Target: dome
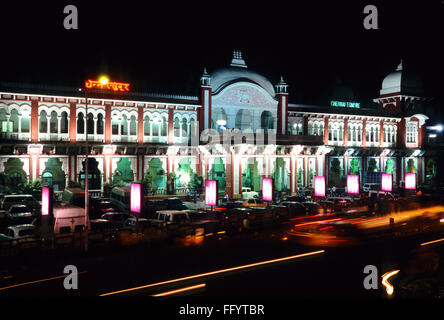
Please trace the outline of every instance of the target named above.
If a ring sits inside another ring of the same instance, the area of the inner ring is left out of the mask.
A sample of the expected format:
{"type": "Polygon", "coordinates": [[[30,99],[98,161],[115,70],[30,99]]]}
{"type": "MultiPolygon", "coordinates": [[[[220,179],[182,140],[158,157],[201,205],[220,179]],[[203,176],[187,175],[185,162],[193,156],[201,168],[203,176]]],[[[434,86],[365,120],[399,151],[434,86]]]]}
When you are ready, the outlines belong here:
{"type": "Polygon", "coordinates": [[[423,94],[423,84],[421,79],[415,75],[403,69],[402,60],[395,71],[387,75],[384,79],[382,83],[382,88],[380,91],[380,95],[383,95],[393,93],[399,93],[406,94],[419,95],[423,94]]]}
{"type": "Polygon", "coordinates": [[[258,85],[264,89],[273,97],[275,96],[275,90],[273,85],[268,79],[261,75],[253,71],[247,69],[247,67],[239,52],[235,51],[233,59],[229,67],[217,70],[211,74],[211,85],[213,94],[217,94],[219,92],[224,88],[230,84],[239,81],[245,81],[254,83],[258,85]]]}

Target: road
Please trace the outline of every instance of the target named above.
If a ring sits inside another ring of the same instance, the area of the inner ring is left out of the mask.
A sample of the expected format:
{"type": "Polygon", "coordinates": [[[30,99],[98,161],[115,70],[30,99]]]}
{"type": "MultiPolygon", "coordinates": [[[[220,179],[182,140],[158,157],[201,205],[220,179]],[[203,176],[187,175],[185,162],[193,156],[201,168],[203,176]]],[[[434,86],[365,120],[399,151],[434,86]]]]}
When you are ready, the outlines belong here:
{"type": "MultiPolygon", "coordinates": [[[[0,282],[0,295],[11,297],[17,296],[96,297],[100,295],[146,297],[157,301],[176,298],[220,301],[228,299],[266,299],[279,297],[283,299],[331,298],[376,299],[387,298],[384,289],[380,284],[378,290],[366,290],[363,286],[364,275],[363,270],[366,265],[376,265],[379,272],[378,279],[385,272],[398,268],[402,269],[419,255],[413,251],[421,248],[421,244],[431,240],[444,239],[444,232],[415,236],[344,248],[324,248],[303,246],[291,240],[283,241],[282,236],[276,229],[259,232],[222,236],[197,246],[174,243],[124,248],[116,252],[91,251],[87,254],[47,256],[40,259],[24,259],[16,269],[3,270],[0,282]],[[66,265],[75,265],[79,273],[77,290],[66,290],[63,285],[64,277],[63,270],[66,265]],[[191,289],[159,297],[153,296],[190,287],[191,289]]],[[[424,246],[424,250],[431,250],[441,257],[444,240],[424,246]]]]}

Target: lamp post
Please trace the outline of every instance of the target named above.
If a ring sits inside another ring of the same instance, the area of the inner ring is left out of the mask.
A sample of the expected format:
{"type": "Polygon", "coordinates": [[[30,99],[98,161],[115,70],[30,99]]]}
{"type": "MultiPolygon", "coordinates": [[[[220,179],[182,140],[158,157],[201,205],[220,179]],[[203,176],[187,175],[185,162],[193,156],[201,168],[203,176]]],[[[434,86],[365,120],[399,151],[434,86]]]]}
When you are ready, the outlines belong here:
{"type": "Polygon", "coordinates": [[[85,114],[86,124],[84,132],[85,132],[85,164],[84,177],[85,199],[85,204],[84,231],[83,229],[84,235],[83,239],[84,251],[87,252],[88,250],[88,227],[89,205],[89,191],[88,168],[88,113],[87,90],[84,86],[85,106],[85,114]]]}

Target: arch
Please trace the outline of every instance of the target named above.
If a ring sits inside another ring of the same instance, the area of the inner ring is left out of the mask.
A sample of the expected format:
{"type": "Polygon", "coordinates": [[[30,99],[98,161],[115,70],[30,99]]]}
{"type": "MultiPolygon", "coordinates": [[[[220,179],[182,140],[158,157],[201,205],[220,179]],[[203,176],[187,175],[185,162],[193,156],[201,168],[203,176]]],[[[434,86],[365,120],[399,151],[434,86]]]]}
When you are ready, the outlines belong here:
{"type": "Polygon", "coordinates": [[[149,136],[151,133],[150,126],[151,128],[151,120],[149,116],[150,115],[145,115],[144,120],[144,134],[145,136],[149,136]]]}
{"type": "Polygon", "coordinates": [[[137,124],[136,117],[135,115],[131,115],[130,122],[129,134],[132,135],[136,135],[137,133],[137,124]]]}
{"type": "Polygon", "coordinates": [[[79,112],[77,118],[77,133],[80,134],[84,134],[85,132],[85,123],[84,116],[83,112],[79,112]]]}
{"type": "Polygon", "coordinates": [[[98,113],[97,118],[97,134],[104,134],[104,115],[102,113],[98,113]]]}
{"type": "Polygon", "coordinates": [[[68,133],[69,131],[69,117],[67,112],[65,111],[63,111],[61,115],[60,128],[60,132],[63,133],[68,133]]]}
{"type": "Polygon", "coordinates": [[[56,111],[51,111],[50,118],[50,122],[49,120],[50,126],[50,133],[58,133],[58,115],[56,111]]]}
{"type": "Polygon", "coordinates": [[[18,131],[19,124],[19,120],[18,116],[19,112],[17,109],[12,109],[10,113],[10,123],[12,123],[13,124],[9,126],[12,126],[12,132],[17,133],[18,133],[19,129],[18,131]]]}
{"type": "Polygon", "coordinates": [[[47,112],[44,110],[43,109],[40,113],[39,124],[39,132],[42,133],[47,133],[48,129],[48,125],[47,112]]]}
{"type": "Polygon", "coordinates": [[[184,117],[182,120],[181,127],[182,132],[182,136],[187,137],[189,133],[188,132],[188,119],[184,117]]]}
{"type": "Polygon", "coordinates": [[[224,108],[220,107],[219,108],[215,108],[212,112],[212,128],[217,130],[220,131],[224,129],[220,127],[223,126],[227,127],[227,116],[224,108]]]}
{"type": "Polygon", "coordinates": [[[265,129],[264,130],[267,134],[268,130],[269,129],[274,129],[274,120],[272,115],[270,111],[263,111],[261,114],[261,129],[265,129]]]}
{"type": "Polygon", "coordinates": [[[45,165],[45,169],[42,173],[42,183],[46,183],[54,188],[54,190],[63,190],[65,187],[66,176],[64,171],[62,168],[63,164],[59,158],[49,158],[45,165]]]}
{"type": "Polygon", "coordinates": [[[167,136],[168,132],[168,115],[166,114],[162,114],[161,119],[162,117],[161,130],[161,136],[167,136]]]}
{"type": "Polygon", "coordinates": [[[246,109],[241,109],[236,113],[235,122],[235,128],[242,129],[240,130],[248,129],[252,129],[252,119],[253,119],[250,111],[246,109]]]}
{"type": "Polygon", "coordinates": [[[87,133],[90,134],[94,134],[95,132],[95,128],[94,117],[93,113],[89,112],[88,114],[87,121],[87,133]]]}
{"type": "Polygon", "coordinates": [[[128,133],[128,125],[127,118],[126,114],[123,114],[121,120],[121,130],[120,134],[123,135],[127,135],[128,133]]]}

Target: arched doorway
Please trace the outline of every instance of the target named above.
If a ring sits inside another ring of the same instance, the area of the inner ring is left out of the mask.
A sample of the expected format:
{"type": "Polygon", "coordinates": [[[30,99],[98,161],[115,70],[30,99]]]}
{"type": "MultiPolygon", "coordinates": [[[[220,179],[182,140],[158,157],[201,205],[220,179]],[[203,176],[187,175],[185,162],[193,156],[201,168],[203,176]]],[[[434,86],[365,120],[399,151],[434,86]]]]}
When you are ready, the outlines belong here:
{"type": "Polygon", "coordinates": [[[219,193],[225,193],[226,185],[226,177],[225,166],[221,157],[219,157],[214,159],[214,163],[209,173],[209,179],[216,180],[218,181],[218,189],[219,193]]]}
{"type": "Polygon", "coordinates": [[[248,129],[252,129],[252,120],[253,122],[252,116],[250,111],[245,109],[240,109],[237,113],[235,119],[235,127],[242,130],[248,129]]]}
{"type": "MultiPolygon", "coordinates": [[[[102,174],[100,170],[98,168],[98,163],[96,159],[94,158],[88,158],[88,189],[91,190],[97,190],[101,189],[102,178],[102,174]]],[[[83,189],[85,186],[85,161],[83,161],[82,164],[82,168],[79,174],[79,181],[83,189]]]]}
{"type": "Polygon", "coordinates": [[[66,176],[64,171],[62,168],[63,163],[57,158],[49,158],[45,165],[45,169],[42,173],[42,184],[45,185],[52,186],[55,191],[62,190],[65,188],[65,184],[66,176]]]}
{"type": "Polygon", "coordinates": [[[131,168],[131,161],[126,157],[122,157],[117,163],[117,167],[113,175],[113,183],[118,184],[118,183],[129,184],[129,183],[134,181],[134,173],[132,169],[131,168]]]}
{"type": "Polygon", "coordinates": [[[268,131],[268,129],[274,129],[274,120],[271,112],[269,111],[263,111],[261,115],[261,128],[265,130],[264,131],[266,134],[268,131]]]}

